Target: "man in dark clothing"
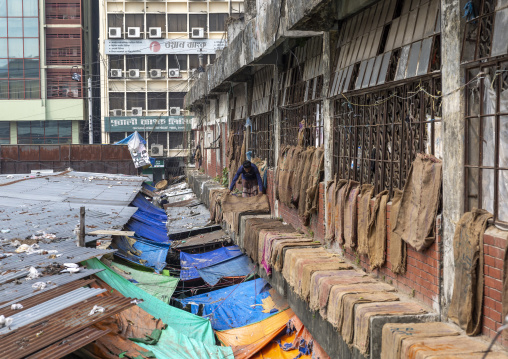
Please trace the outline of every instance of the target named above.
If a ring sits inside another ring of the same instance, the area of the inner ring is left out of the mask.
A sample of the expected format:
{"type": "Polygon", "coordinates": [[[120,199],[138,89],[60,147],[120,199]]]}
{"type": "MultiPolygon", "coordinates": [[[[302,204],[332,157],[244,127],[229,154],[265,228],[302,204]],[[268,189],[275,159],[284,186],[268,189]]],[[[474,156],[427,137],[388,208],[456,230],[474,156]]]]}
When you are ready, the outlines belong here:
{"type": "Polygon", "coordinates": [[[243,190],[242,197],[248,197],[255,196],[263,192],[263,182],[261,178],[260,173],[256,165],[247,160],[243,164],[238,170],[233,179],[230,185],[229,192],[232,192],[238,180],[240,175],[242,175],[242,182],[243,190]]]}

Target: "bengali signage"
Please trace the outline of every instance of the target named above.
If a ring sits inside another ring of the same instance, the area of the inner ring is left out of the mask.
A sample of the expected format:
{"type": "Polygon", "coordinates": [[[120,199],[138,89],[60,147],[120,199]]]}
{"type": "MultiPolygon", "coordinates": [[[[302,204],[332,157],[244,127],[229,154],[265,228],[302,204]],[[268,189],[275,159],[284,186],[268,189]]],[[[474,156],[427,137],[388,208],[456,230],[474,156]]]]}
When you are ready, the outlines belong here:
{"type": "Polygon", "coordinates": [[[137,117],[105,117],[105,132],[130,132],[137,131],[141,133],[144,132],[180,132],[190,130],[192,116],[141,116],[137,117]]]}
{"type": "Polygon", "coordinates": [[[218,50],[222,50],[226,44],[225,40],[202,39],[198,40],[194,39],[174,39],[176,40],[167,39],[153,40],[155,39],[123,40],[105,40],[105,51],[107,55],[138,54],[214,54],[218,50]]]}

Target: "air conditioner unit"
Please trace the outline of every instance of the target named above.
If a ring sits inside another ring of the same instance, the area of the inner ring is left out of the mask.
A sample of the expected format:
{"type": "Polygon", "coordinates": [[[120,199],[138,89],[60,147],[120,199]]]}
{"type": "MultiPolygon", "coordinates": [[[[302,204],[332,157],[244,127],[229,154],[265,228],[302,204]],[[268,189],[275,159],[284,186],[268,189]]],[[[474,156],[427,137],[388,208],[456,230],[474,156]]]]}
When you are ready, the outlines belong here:
{"type": "Polygon", "coordinates": [[[192,28],[191,31],[191,37],[194,38],[204,38],[204,28],[192,28]]]}
{"type": "Polygon", "coordinates": [[[79,95],[79,90],[77,89],[68,89],[67,92],[67,97],[77,98],[79,95]]]}
{"type": "Polygon", "coordinates": [[[122,110],[120,109],[114,109],[112,110],[113,116],[118,117],[122,116],[122,110]]]}
{"type": "Polygon", "coordinates": [[[120,69],[111,69],[110,72],[110,77],[113,78],[121,78],[122,76],[122,70],[120,69]]]}
{"type": "Polygon", "coordinates": [[[176,115],[180,115],[181,108],[179,107],[170,107],[170,112],[169,110],[170,115],[174,116],[176,115]]]}
{"type": "Polygon", "coordinates": [[[162,76],[162,70],[160,69],[153,69],[151,70],[150,71],[150,78],[161,78],[162,76]]]}
{"type": "Polygon", "coordinates": [[[140,70],[138,69],[131,69],[127,72],[129,73],[129,78],[139,78],[140,76],[140,70]]]}
{"type": "Polygon", "coordinates": [[[110,27],[109,30],[109,38],[121,38],[122,36],[122,28],[120,27],[110,27]]]}
{"type": "Polygon", "coordinates": [[[160,157],[164,155],[164,150],[163,145],[157,144],[152,144],[151,147],[151,156],[156,157],[160,157]]]}
{"type": "Polygon", "coordinates": [[[128,27],[128,38],[139,38],[140,36],[140,27],[128,27]]]}
{"type": "Polygon", "coordinates": [[[172,68],[168,69],[168,78],[179,78],[180,76],[180,70],[178,69],[170,69],[172,68]]]}
{"type": "Polygon", "coordinates": [[[149,38],[161,38],[162,36],[162,28],[160,27],[150,27],[149,30],[149,38]]]}
{"type": "Polygon", "coordinates": [[[143,107],[134,107],[130,110],[132,110],[132,116],[142,116],[143,109],[141,108],[143,107]]]}

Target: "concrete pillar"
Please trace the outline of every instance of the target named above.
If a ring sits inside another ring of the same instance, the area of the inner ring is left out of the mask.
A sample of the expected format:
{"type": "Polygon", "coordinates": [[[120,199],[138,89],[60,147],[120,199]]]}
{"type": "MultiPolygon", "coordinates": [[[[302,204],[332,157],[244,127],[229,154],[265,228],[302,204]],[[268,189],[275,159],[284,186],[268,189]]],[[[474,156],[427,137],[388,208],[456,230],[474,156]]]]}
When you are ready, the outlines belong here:
{"type": "MultiPolygon", "coordinates": [[[[282,70],[276,65],[274,65],[273,78],[274,103],[273,114],[273,122],[274,126],[273,131],[274,167],[274,174],[276,173],[278,164],[278,158],[281,148],[280,144],[281,132],[281,112],[279,108],[279,90],[278,92],[279,84],[279,75],[282,70]]],[[[273,199],[274,207],[271,212],[277,217],[279,216],[278,205],[278,201],[276,201],[276,190],[272,191],[274,197],[273,199]]]]}
{"type": "Polygon", "coordinates": [[[441,0],[441,14],[442,92],[446,96],[443,100],[442,114],[443,126],[442,138],[443,142],[443,195],[442,244],[443,266],[442,296],[441,301],[442,314],[446,315],[453,291],[454,271],[453,246],[453,237],[456,225],[463,213],[464,207],[464,142],[464,121],[463,117],[464,103],[464,91],[456,91],[465,82],[460,66],[460,58],[463,36],[461,22],[461,11],[462,6],[459,0],[441,0]]]}
{"type": "Polygon", "coordinates": [[[323,83],[322,96],[324,96],[322,113],[323,117],[324,143],[324,169],[325,173],[324,176],[325,182],[332,180],[333,137],[333,127],[332,104],[332,100],[327,97],[331,75],[330,32],[323,32],[322,61],[322,66],[324,67],[323,76],[323,83]]]}

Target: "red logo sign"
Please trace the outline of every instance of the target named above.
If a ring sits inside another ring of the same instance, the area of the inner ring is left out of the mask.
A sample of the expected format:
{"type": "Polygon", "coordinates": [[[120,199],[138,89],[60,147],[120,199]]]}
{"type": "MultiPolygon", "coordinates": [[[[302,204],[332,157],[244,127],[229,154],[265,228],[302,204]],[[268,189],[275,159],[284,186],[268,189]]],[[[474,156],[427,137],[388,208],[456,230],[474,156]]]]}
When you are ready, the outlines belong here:
{"type": "Polygon", "coordinates": [[[159,52],[161,48],[161,46],[159,42],[155,41],[153,41],[150,45],[150,51],[155,52],[159,52]]]}

